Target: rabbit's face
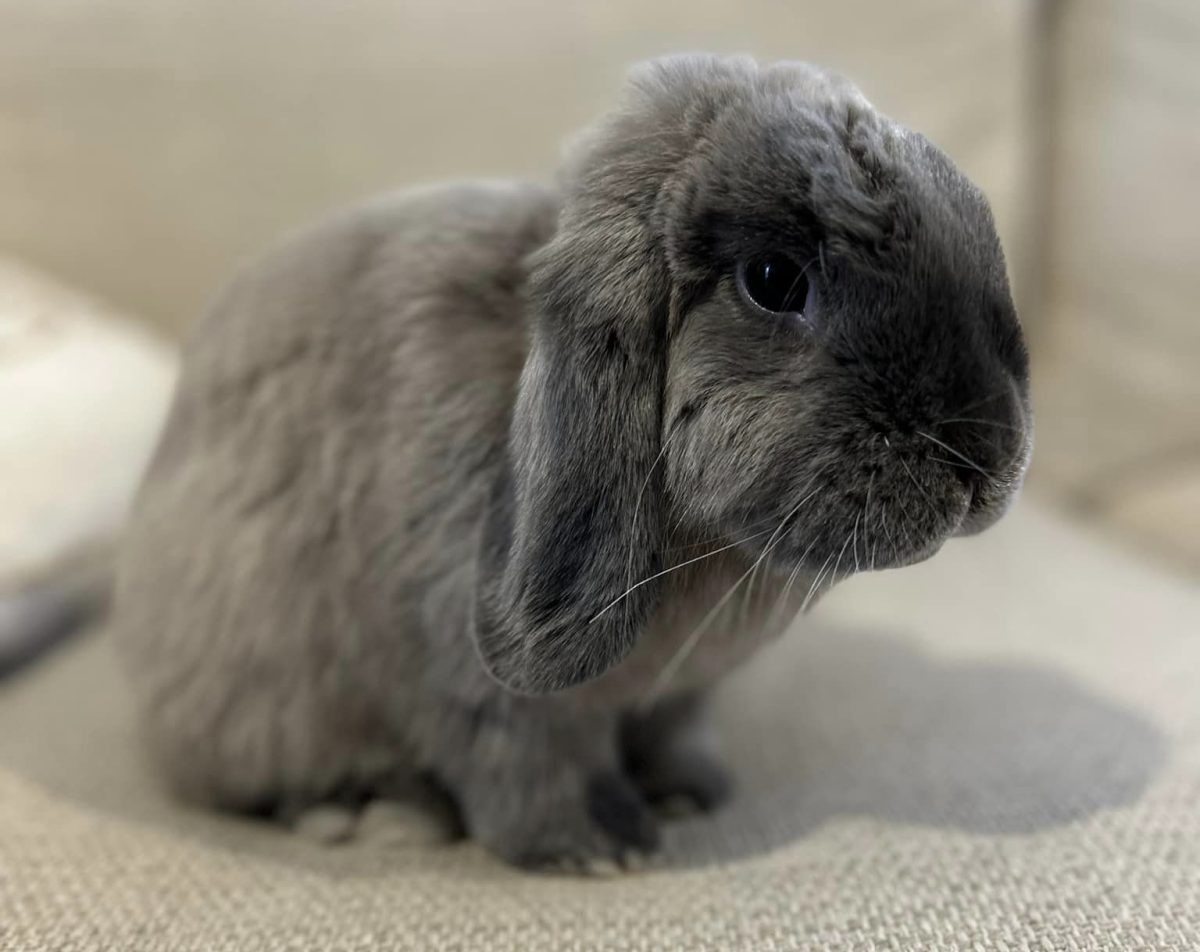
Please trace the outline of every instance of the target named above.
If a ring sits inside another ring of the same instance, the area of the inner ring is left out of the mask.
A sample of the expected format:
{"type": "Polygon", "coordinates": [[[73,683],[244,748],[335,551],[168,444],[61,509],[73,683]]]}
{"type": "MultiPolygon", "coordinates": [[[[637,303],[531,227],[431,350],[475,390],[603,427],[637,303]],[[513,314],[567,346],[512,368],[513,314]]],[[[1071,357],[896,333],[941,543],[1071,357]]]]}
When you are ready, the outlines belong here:
{"type": "Polygon", "coordinates": [[[833,578],[861,569],[904,565],[930,556],[949,536],[979,531],[1003,514],[1022,480],[1031,449],[1026,352],[1006,281],[1004,261],[986,201],[940,152],[921,137],[901,130],[854,102],[815,107],[782,97],[763,97],[746,109],[730,108],[708,125],[706,142],[691,161],[685,183],[672,187],[663,215],[673,287],[663,432],[668,503],[672,521],[709,536],[714,531],[784,570],[800,565],[833,578]]]}
{"type": "Polygon", "coordinates": [[[581,140],[563,172],[563,203],[556,233],[529,261],[530,349],[519,385],[504,477],[498,482],[482,544],[475,630],[481,656],[491,673],[517,691],[550,691],[596,677],[629,652],[659,603],[673,535],[721,537],[787,571],[805,567],[832,581],[855,568],[901,565],[926,557],[952,534],[980,530],[1000,515],[1019,484],[1030,453],[1026,358],[990,213],[982,197],[932,145],[880,118],[850,84],[812,66],[690,56],[656,61],[634,72],[625,102],[581,140]]]}

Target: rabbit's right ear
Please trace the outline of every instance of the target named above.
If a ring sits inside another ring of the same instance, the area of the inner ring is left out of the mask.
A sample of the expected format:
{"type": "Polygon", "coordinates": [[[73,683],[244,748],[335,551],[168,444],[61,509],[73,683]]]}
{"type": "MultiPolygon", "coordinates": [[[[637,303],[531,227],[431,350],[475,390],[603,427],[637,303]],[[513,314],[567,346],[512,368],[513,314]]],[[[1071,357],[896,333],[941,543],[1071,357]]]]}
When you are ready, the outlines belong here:
{"type": "Polygon", "coordinates": [[[690,147],[681,128],[682,102],[699,88],[695,74],[715,61],[698,58],[649,65],[634,75],[626,107],[591,133],[569,170],[558,233],[534,258],[530,280],[531,346],[520,382],[508,446],[507,470],[495,491],[482,543],[473,627],[477,646],[487,670],[510,689],[531,694],[557,690],[600,675],[628,653],[657,604],[663,542],[663,399],[671,284],[664,248],[662,199],[668,179],[690,147]]]}

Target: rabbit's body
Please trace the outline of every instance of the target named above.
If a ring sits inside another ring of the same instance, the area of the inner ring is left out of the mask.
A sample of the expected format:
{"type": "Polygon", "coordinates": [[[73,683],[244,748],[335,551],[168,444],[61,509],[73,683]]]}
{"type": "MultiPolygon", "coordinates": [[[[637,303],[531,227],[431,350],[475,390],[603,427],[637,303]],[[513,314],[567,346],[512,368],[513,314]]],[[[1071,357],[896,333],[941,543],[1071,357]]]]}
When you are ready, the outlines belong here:
{"type": "Polygon", "coordinates": [[[655,63],[637,75],[628,102],[580,145],[559,190],[500,184],[427,189],[362,208],[295,239],[244,272],[218,301],[188,345],[174,406],[130,523],[119,568],[115,626],[155,750],[186,795],[240,810],[286,810],[345,796],[386,795],[429,777],[451,794],[468,832],[513,862],[582,865],[619,861],[657,841],[650,802],[677,796],[711,807],[727,790],[699,716],[703,690],[784,628],[800,604],[856,569],[908,564],[997,519],[1018,486],[1029,454],[1026,359],[986,202],[934,147],[879,117],[851,86],[812,67],[693,57],[655,63]]]}
{"type": "MultiPolygon", "coordinates": [[[[430,189],[372,205],[306,233],[247,270],[218,301],[192,341],[175,405],[128,532],[120,575],[120,643],[147,711],[149,736],[174,781],[189,795],[240,809],[311,803],[349,791],[401,788],[416,775],[504,771],[504,758],[553,744],[544,729],[563,735],[562,760],[578,755],[580,785],[618,769],[617,722],[658,700],[690,695],[729,670],[791,616],[775,597],[780,580],[760,577],[753,614],[738,600],[705,626],[703,640],[683,658],[679,652],[712,605],[751,565],[741,553],[723,552],[673,574],[655,618],[633,654],[595,681],[544,698],[512,696],[485,671],[471,639],[468,620],[481,515],[500,463],[527,345],[524,259],[554,231],[555,193],[530,186],[481,185],[430,189]],[[658,681],[676,656],[681,664],[665,685],[658,681]]],[[[537,817],[539,789],[520,787],[520,808],[537,817]]],[[[678,563],[708,551],[680,537],[678,563]]]]}

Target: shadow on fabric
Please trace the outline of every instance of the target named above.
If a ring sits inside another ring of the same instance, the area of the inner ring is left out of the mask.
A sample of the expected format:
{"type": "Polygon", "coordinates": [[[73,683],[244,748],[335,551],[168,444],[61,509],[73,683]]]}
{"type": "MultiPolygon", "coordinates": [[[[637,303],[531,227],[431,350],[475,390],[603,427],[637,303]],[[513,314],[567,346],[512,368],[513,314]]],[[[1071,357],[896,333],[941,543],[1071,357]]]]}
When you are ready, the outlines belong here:
{"type": "Polygon", "coordinates": [[[969,833],[1026,834],[1071,823],[1136,801],[1165,760],[1167,743],[1158,728],[1138,712],[1094,692],[1067,673],[1020,660],[948,660],[925,653],[904,638],[850,630],[794,630],[784,642],[764,653],[719,696],[717,710],[725,748],[740,785],[733,803],[714,817],[690,819],[670,832],[671,854],[683,864],[723,860],[764,852],[801,837],[835,817],[855,816],[895,823],[954,829],[969,833]]]}
{"type": "MultiPolygon", "coordinates": [[[[985,834],[1031,834],[1136,802],[1167,756],[1164,735],[1141,714],[1097,694],[1066,673],[1022,661],[948,660],[926,653],[905,638],[847,630],[798,630],[760,657],[717,695],[716,716],[738,786],[733,801],[718,813],[667,823],[662,865],[684,867],[736,860],[775,851],[842,817],[985,834]]],[[[388,854],[351,845],[330,850],[302,841],[266,824],[181,808],[163,790],[141,757],[130,704],[104,637],[91,636],[71,645],[0,690],[0,770],[16,774],[52,795],[135,824],[197,839],[211,847],[246,851],[337,875],[376,875],[385,869],[439,866],[468,846],[409,848],[388,854]]]]}

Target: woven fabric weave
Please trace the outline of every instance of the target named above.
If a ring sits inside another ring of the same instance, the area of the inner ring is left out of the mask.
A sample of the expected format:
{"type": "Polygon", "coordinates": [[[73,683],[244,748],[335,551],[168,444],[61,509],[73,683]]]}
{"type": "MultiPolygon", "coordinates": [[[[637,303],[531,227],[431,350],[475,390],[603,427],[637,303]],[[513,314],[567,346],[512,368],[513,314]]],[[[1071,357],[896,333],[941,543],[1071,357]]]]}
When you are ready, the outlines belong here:
{"type": "Polygon", "coordinates": [[[0,948],[8,952],[367,950],[518,952],[609,950],[1021,952],[1200,949],[1200,597],[1190,582],[1161,575],[1029,505],[988,537],[954,544],[928,566],[853,581],[731,682],[718,699],[719,724],[740,783],[735,802],[719,814],[671,823],[663,856],[647,870],[604,880],[535,876],[509,870],[470,843],[418,848],[370,839],[340,847],[320,847],[266,826],[183,809],[164,795],[142,760],[127,699],[102,632],[64,650],[0,692],[0,948]]]}

